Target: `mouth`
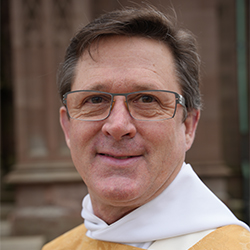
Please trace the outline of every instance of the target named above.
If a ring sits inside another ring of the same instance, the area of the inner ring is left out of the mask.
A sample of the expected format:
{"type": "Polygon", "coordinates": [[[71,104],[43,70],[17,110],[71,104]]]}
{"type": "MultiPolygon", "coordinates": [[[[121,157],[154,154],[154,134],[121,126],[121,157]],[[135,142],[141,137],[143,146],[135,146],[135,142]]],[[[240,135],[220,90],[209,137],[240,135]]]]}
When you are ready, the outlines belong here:
{"type": "Polygon", "coordinates": [[[108,154],[104,154],[100,153],[99,155],[106,156],[107,157],[111,157],[115,159],[120,159],[120,160],[132,158],[137,156],[115,156],[108,154]]]}

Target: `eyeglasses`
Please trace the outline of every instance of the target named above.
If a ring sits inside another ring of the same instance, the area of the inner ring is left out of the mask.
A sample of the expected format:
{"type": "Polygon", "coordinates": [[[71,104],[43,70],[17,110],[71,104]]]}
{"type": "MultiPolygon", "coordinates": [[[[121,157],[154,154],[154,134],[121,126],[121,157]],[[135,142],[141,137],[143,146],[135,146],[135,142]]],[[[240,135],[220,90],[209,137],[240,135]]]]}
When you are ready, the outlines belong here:
{"type": "Polygon", "coordinates": [[[115,102],[115,96],[124,96],[126,105],[129,112],[132,117],[137,120],[150,121],[157,121],[170,119],[174,117],[177,109],[177,103],[185,107],[185,100],[183,96],[175,92],[163,90],[150,90],[127,93],[111,93],[98,91],[86,90],[78,90],[76,91],[70,91],[63,95],[63,102],[66,107],[69,117],[79,120],[86,121],[98,121],[106,119],[110,114],[115,102]]]}

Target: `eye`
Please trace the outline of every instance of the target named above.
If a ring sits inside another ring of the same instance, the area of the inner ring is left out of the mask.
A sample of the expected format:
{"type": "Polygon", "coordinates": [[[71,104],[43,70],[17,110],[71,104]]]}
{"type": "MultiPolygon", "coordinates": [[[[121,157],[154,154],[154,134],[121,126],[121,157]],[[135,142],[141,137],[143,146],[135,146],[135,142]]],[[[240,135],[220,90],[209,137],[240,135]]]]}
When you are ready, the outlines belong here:
{"type": "Polygon", "coordinates": [[[129,95],[128,100],[129,102],[133,102],[134,104],[137,103],[138,105],[149,104],[155,104],[159,101],[157,96],[154,96],[156,95],[149,93],[145,93],[145,92],[143,93],[137,93],[129,95]]]}
{"type": "Polygon", "coordinates": [[[93,103],[101,103],[103,100],[104,99],[100,96],[94,96],[90,98],[89,101],[93,103]]]}
{"type": "Polygon", "coordinates": [[[83,104],[96,104],[109,103],[111,98],[109,96],[103,95],[91,95],[89,96],[83,100],[83,104]]]}
{"type": "Polygon", "coordinates": [[[140,97],[139,100],[140,101],[144,103],[150,103],[156,100],[155,99],[153,96],[149,95],[144,95],[140,97]]]}

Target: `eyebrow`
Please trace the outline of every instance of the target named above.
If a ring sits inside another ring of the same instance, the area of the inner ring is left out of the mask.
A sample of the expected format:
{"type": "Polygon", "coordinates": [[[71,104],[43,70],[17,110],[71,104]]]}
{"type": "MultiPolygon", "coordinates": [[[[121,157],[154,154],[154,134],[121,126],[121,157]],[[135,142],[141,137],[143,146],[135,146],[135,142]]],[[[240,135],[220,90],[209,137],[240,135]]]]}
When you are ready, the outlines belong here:
{"type": "Polygon", "coordinates": [[[102,91],[106,92],[107,88],[107,85],[105,84],[97,84],[95,85],[90,87],[89,90],[100,91],[102,91]]]}

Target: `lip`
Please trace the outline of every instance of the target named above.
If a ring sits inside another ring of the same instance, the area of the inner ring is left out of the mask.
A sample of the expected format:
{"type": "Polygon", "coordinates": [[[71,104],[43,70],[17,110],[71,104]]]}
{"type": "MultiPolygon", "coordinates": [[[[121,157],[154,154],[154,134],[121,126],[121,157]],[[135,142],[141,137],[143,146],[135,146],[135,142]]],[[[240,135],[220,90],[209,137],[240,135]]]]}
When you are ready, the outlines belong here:
{"type": "Polygon", "coordinates": [[[110,165],[120,165],[125,164],[125,165],[134,163],[136,161],[143,156],[141,155],[129,155],[131,154],[125,155],[127,154],[117,155],[105,153],[97,153],[97,157],[101,159],[104,162],[102,163],[106,163],[110,165]]]}
{"type": "Polygon", "coordinates": [[[117,156],[109,154],[105,154],[101,153],[99,155],[106,157],[108,157],[121,160],[129,159],[135,157],[139,157],[136,155],[131,155],[133,156],[127,155],[121,156],[117,156]]]}

